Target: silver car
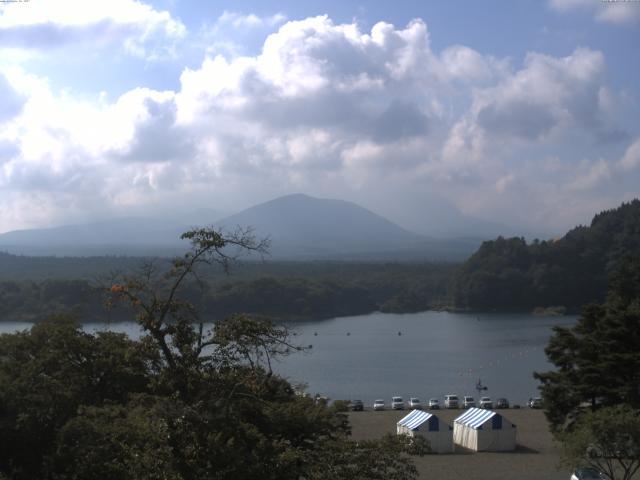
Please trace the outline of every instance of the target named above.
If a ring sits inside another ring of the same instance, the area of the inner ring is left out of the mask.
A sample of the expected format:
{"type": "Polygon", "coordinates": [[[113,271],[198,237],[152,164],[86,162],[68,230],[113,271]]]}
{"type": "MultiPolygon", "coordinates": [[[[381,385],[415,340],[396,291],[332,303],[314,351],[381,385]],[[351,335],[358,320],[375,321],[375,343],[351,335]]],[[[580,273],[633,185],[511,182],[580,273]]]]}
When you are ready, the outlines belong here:
{"type": "Polygon", "coordinates": [[[397,410],[403,410],[404,408],[404,402],[402,397],[398,396],[393,396],[392,399],[391,405],[392,409],[397,410]]]}
{"type": "Polygon", "coordinates": [[[444,407],[448,409],[457,409],[458,407],[458,396],[449,394],[450,395],[445,395],[444,407]]]}

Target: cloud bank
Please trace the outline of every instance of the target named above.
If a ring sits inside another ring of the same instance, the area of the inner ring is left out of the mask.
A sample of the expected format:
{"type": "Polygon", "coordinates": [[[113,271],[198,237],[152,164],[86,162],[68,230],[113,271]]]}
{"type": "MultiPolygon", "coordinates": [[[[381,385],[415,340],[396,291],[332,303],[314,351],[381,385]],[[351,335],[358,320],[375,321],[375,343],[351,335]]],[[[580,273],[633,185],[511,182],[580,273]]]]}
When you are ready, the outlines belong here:
{"type": "MultiPolygon", "coordinates": [[[[463,45],[452,45],[434,52],[427,24],[419,18],[400,28],[381,21],[365,32],[357,23],[335,24],[327,15],[285,22],[284,16],[263,18],[226,13],[225,23],[281,26],[266,38],[258,55],[209,55],[198,67],[183,69],[178,90],[158,91],[140,86],[109,102],[104,96],[78,97],[50,89],[47,79],[32,75],[20,68],[6,68],[0,75],[0,189],[0,230],[91,215],[120,214],[144,209],[159,211],[195,204],[230,210],[294,191],[359,200],[391,216],[401,212],[416,225],[425,221],[423,201],[434,196],[453,204],[464,213],[518,224],[527,211],[527,222],[545,229],[564,228],[605,205],[611,206],[637,191],[623,182],[613,189],[610,182],[639,177],[638,140],[615,123],[616,95],[605,83],[606,60],[601,52],[582,47],[561,58],[532,52],[520,61],[497,58],[463,45]],[[610,144],[607,158],[592,154],[610,144]]],[[[14,44],[35,49],[45,34],[68,41],[109,41],[113,34],[131,55],[148,56],[159,50],[151,39],[158,33],[165,41],[179,39],[184,32],[179,21],[137,2],[121,0],[122,9],[75,12],[77,16],[60,18],[50,11],[40,19],[0,16],[0,35],[14,35],[14,44]],[[97,37],[85,40],[83,30],[99,24],[97,37]]]]}

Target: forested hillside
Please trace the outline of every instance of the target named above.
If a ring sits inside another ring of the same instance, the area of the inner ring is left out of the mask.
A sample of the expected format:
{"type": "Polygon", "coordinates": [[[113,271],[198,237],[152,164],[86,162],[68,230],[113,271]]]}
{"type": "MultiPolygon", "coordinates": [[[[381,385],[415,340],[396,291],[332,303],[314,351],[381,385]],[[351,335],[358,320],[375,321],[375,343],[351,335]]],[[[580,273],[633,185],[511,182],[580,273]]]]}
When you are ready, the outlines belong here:
{"type": "Polygon", "coordinates": [[[524,310],[538,307],[563,306],[571,310],[577,310],[582,304],[604,300],[608,276],[627,256],[640,254],[640,201],[636,199],[617,208],[596,215],[589,226],[580,226],[573,229],[560,239],[547,241],[535,241],[528,245],[523,238],[506,239],[501,237],[492,241],[484,242],[480,249],[466,261],[456,274],[453,289],[453,296],[456,307],[474,310],[524,310]]]}
{"type": "MultiPolygon", "coordinates": [[[[237,265],[229,277],[216,272],[203,272],[199,282],[186,283],[181,294],[196,306],[206,320],[221,319],[230,314],[240,312],[268,315],[275,318],[300,320],[315,318],[362,314],[377,310],[392,312],[411,312],[443,307],[449,304],[448,292],[451,275],[456,266],[450,264],[352,263],[285,263],[246,263],[237,265]]],[[[47,317],[53,312],[74,314],[82,322],[132,319],[129,311],[107,310],[104,306],[104,289],[100,290],[100,282],[105,283],[106,270],[102,258],[86,258],[87,267],[76,259],[68,259],[16,257],[6,255],[0,257],[0,269],[4,261],[16,271],[16,278],[25,278],[19,272],[21,263],[35,275],[30,279],[10,280],[5,275],[0,276],[0,321],[38,321],[47,317]],[[46,280],[43,267],[54,266],[58,274],[46,280]],[[65,264],[81,278],[66,278],[63,274],[65,264]],[[90,270],[92,264],[96,269],[96,275],[82,275],[90,270]]],[[[145,259],[118,259],[122,272],[133,272],[145,259]]],[[[158,268],[166,267],[167,259],[158,260],[158,268]]]]}

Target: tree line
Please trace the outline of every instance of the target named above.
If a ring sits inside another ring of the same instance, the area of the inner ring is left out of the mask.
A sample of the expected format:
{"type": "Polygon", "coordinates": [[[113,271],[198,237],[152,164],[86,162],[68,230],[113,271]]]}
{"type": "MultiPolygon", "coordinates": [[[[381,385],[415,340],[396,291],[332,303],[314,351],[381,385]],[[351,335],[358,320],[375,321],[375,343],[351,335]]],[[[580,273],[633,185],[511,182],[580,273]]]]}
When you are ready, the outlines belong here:
{"type": "Polygon", "coordinates": [[[484,243],[458,270],[452,283],[452,299],[457,308],[472,310],[531,310],[537,307],[563,306],[572,311],[578,311],[582,305],[595,301],[604,301],[608,278],[620,265],[626,255],[640,255],[640,201],[636,199],[617,208],[596,215],[589,226],[580,226],[573,229],[560,239],[528,243],[522,238],[499,238],[484,243]]]}
{"type": "MultiPolygon", "coordinates": [[[[303,320],[362,314],[377,311],[404,313],[420,311],[447,306],[449,281],[454,266],[446,264],[351,264],[315,265],[311,264],[306,272],[304,264],[289,268],[265,266],[266,274],[260,275],[253,271],[253,266],[247,267],[249,272],[234,279],[203,275],[203,279],[189,279],[183,287],[183,295],[211,320],[218,320],[237,312],[266,315],[280,319],[303,320]],[[295,276],[291,277],[285,272],[292,272],[295,276]]],[[[0,280],[0,321],[41,321],[53,312],[72,314],[83,320],[100,322],[127,319],[128,312],[123,309],[105,310],[103,280],[50,279],[38,281],[28,280],[0,280]]],[[[155,268],[165,268],[165,262],[155,262],[155,268]]],[[[139,267],[125,270],[131,272],[140,271],[139,267]]]]}
{"type": "MultiPolygon", "coordinates": [[[[462,265],[443,263],[273,262],[245,262],[236,268],[231,278],[218,271],[204,272],[202,276],[185,287],[185,295],[214,321],[234,312],[260,313],[283,319],[302,319],[364,314],[374,311],[406,313],[432,309],[446,309],[468,311],[488,311],[497,310],[530,311],[539,307],[557,307],[577,313],[582,305],[605,298],[608,278],[627,254],[640,255],[640,200],[636,200],[596,215],[589,226],[577,226],[560,239],[527,243],[523,238],[499,238],[486,242],[462,265]]],[[[38,258],[14,256],[0,253],[0,320],[39,321],[52,311],[72,313],[85,320],[103,321],[121,319],[124,312],[112,311],[108,314],[102,308],[104,300],[94,278],[109,276],[112,271],[133,272],[151,263],[158,268],[170,268],[170,259],[113,257],[65,258],[46,257],[38,258]]]]}

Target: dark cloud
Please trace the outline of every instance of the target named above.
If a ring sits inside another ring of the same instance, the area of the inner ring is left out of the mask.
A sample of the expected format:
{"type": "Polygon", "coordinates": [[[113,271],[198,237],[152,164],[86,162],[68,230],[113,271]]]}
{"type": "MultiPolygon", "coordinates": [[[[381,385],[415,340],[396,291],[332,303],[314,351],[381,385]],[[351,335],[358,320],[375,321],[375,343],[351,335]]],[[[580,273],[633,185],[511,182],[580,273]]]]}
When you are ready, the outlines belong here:
{"type": "Polygon", "coordinates": [[[126,153],[116,155],[119,159],[134,162],[160,162],[189,160],[196,152],[188,130],[177,127],[175,123],[177,111],[176,105],[172,100],[158,101],[148,98],[143,103],[149,115],[147,119],[136,125],[133,143],[126,153]]]}
{"type": "Polygon", "coordinates": [[[556,125],[556,119],[548,106],[531,103],[521,100],[515,100],[503,105],[497,105],[493,104],[481,109],[478,114],[478,123],[485,130],[497,135],[504,134],[530,140],[536,140],[542,137],[550,131],[556,125]]]}
{"type": "Polygon", "coordinates": [[[424,135],[427,133],[428,119],[420,110],[416,105],[403,102],[399,100],[393,100],[389,106],[373,123],[371,132],[373,140],[384,142],[396,141],[404,138],[424,135]]]}

